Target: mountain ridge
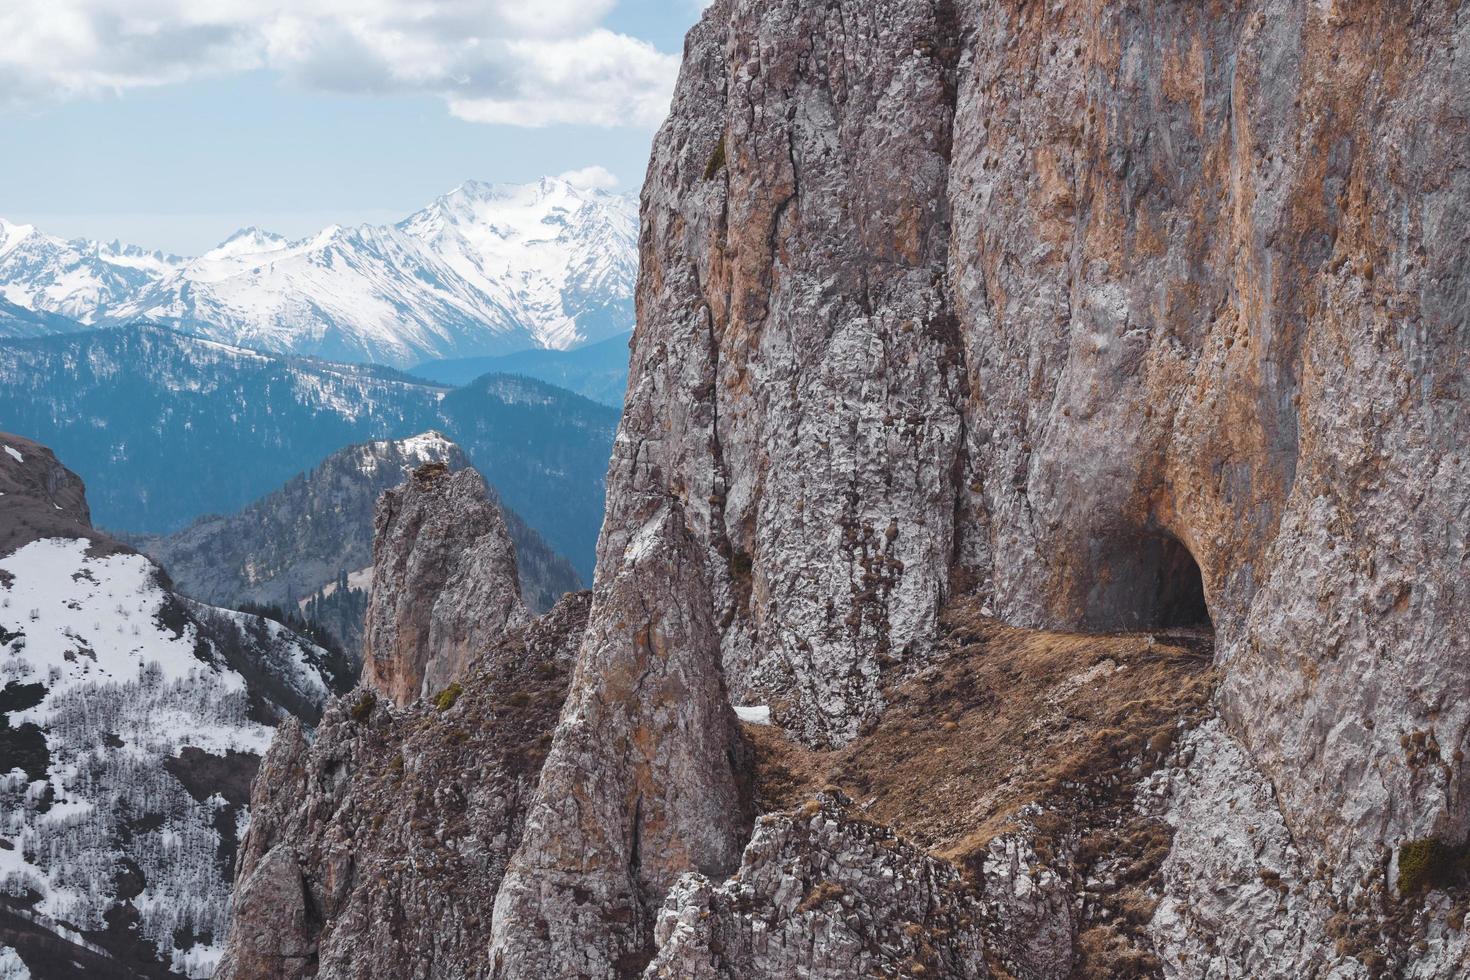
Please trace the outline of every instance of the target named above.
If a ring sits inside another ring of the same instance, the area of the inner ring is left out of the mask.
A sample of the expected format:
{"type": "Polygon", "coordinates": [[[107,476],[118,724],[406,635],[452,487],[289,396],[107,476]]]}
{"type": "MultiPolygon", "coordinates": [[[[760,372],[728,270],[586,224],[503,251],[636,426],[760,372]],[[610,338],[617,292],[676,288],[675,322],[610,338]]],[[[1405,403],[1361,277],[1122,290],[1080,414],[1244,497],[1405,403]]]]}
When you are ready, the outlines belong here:
{"type": "MultiPolygon", "coordinates": [[[[253,226],[239,229],[198,257],[182,257],[135,246],[47,236],[35,227],[0,221],[0,299],[37,313],[57,314],[91,326],[118,325],[145,318],[214,339],[272,352],[407,366],[427,359],[502,354],[529,348],[566,349],[624,332],[632,327],[632,285],[636,270],[636,204],[631,199],[549,177],[523,185],[467,181],[393,225],[330,226],[295,240],[253,226]]],[[[0,335],[22,336],[22,330],[0,315],[0,335]]]]}
{"type": "Polygon", "coordinates": [[[0,341],[0,417],[6,426],[46,443],[76,464],[91,486],[96,523],[132,533],[170,534],[201,515],[234,512],[345,446],[375,439],[404,438],[434,428],[452,438],[513,509],[588,580],[602,509],[602,484],[617,411],[537,380],[495,375],[458,390],[424,381],[387,367],[272,355],[144,324],[41,338],[0,341]]]}
{"type": "MultiPolygon", "coordinates": [[[[331,615],[342,612],[328,601],[337,591],[342,573],[358,580],[371,571],[374,510],[382,494],[401,485],[418,467],[440,463],[452,471],[470,468],[469,458],[458,445],[433,430],[405,438],[357,443],[340,449],[234,513],[204,515],[173,535],[132,537],[124,539],[167,569],[178,591],[208,603],[236,607],[246,603],[287,607],[315,600],[323,613],[314,620],[329,631],[355,657],[362,637],[362,616],[331,615]]],[[[547,611],[563,593],[583,587],[567,559],[555,553],[521,517],[502,504],[504,520],[516,551],[525,603],[534,614],[547,611]]]]}

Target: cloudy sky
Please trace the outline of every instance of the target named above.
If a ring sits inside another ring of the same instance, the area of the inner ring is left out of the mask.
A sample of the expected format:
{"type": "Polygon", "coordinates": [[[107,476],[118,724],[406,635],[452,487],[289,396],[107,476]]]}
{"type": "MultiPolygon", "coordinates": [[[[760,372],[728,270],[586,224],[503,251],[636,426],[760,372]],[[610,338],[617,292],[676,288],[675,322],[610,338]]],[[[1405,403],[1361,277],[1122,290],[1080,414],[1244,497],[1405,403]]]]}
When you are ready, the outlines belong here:
{"type": "Polygon", "coordinates": [[[0,216],[59,235],[121,240],[187,254],[205,250],[240,226],[255,224],[290,235],[304,235],[325,224],[396,220],[467,178],[511,182],[570,172],[585,181],[634,191],[641,182],[652,133],[666,111],[684,33],[698,16],[702,0],[3,0],[0,11],[0,121],[0,216]]]}

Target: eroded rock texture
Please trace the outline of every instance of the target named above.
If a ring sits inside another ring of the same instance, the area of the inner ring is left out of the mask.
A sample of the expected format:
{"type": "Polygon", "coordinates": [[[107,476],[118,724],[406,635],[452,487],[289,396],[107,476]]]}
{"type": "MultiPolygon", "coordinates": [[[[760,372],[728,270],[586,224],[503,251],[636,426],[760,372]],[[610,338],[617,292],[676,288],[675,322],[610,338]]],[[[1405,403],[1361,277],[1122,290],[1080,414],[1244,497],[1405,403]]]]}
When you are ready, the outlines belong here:
{"type": "Polygon", "coordinates": [[[742,980],[746,978],[816,976],[981,978],[991,976],[984,963],[978,903],[951,864],[931,858],[886,827],[862,820],[842,794],[825,794],[794,813],[762,817],[745,852],[739,873],[718,887],[696,872],[683,877],[671,891],[655,930],[660,952],[644,976],[685,980],[742,980]]]}
{"type": "Polygon", "coordinates": [[[451,472],[445,465],[428,464],[414,471],[407,483],[382,495],[375,513],[372,581],[365,624],[363,682],[400,705],[441,689],[455,679],[475,655],[527,616],[521,600],[515,550],[496,500],[480,475],[470,468],[451,472]]]}
{"type": "MultiPolygon", "coordinates": [[[[1470,473],[1466,311],[1470,304],[1470,18],[1460,3],[957,3],[950,0],[715,0],[687,40],[683,70],[644,185],[638,313],[625,413],[612,460],[592,611],[568,701],[519,845],[495,904],[489,967],[497,977],[633,977],[654,954],[654,912],[677,881],[652,969],[790,971],[835,978],[863,968],[843,937],[883,925],[826,901],[805,910],[832,954],[757,943],[759,911],[787,908],[775,879],[750,910],[730,904],[755,878],[718,883],[746,843],[739,740],[726,702],[771,705],[777,723],[811,747],[847,747],[882,725],[886,699],[946,663],[936,646],[940,609],[962,597],[1013,626],[1145,631],[1123,661],[1091,663],[1075,683],[1107,686],[1108,671],[1148,665],[1155,629],[1213,632],[1221,721],[1180,750],[1154,793],[1128,796],[1204,711],[1192,696],[1172,725],[1166,698],[1106,707],[1107,728],[1043,703],[1036,716],[1079,729],[1038,744],[1124,746],[1131,717],[1162,729],[1100,774],[1038,757],[1061,789],[1003,835],[1001,799],[1044,792],[1023,774],[978,790],[956,851],[988,898],[982,927],[996,961],[1026,977],[1078,971],[1197,976],[1463,974],[1463,892],[1400,893],[1394,877],[1406,840],[1433,837],[1452,851],[1470,832],[1462,769],[1470,714],[1470,473]],[[1239,887],[1238,904],[1209,891],[1219,879],[1239,887]]],[[[846,845],[782,827],[766,840],[800,866],[846,845]]],[[[962,928],[942,950],[946,969],[980,971],[962,928]]],[[[988,670],[999,702],[1027,684],[988,670]]]]}
{"type": "Polygon", "coordinates": [[[671,117],[656,142],[644,196],[644,240],[630,390],[612,465],[601,562],[620,552],[650,499],[669,492],[683,500],[693,531],[707,550],[728,684],[740,700],[770,700],[783,723],[813,740],[846,740],[876,707],[882,670],[925,641],[949,579],[965,378],[946,289],[948,165],[957,25],[951,10],[924,3],[814,5],[788,1],[715,5],[686,42],[686,61],[671,117]]]}
{"type": "Polygon", "coordinates": [[[535,978],[551,976],[623,977],[639,975],[651,955],[653,914],[680,873],[692,870],[719,877],[735,868],[750,827],[745,751],[721,678],[716,634],[700,551],[684,525],[680,507],[669,502],[629,542],[612,579],[599,582],[568,699],[526,825],[526,832],[495,903],[491,957],[496,978],[535,978]]]}
{"type": "Polygon", "coordinates": [[[1210,616],[1218,635],[1225,721],[1268,781],[1309,865],[1323,859],[1343,892],[1405,838],[1465,839],[1470,817],[1460,780],[1467,734],[1470,466],[1466,445],[1469,167],[1466,17],[1459,4],[1020,4],[736,2],[713,5],[690,41],[672,116],[657,140],[644,199],[644,250],[630,394],[611,474],[603,560],[621,550],[644,500],[660,490],[682,498],[708,558],[728,685],[745,701],[771,700],[779,720],[811,741],[846,741],[880,705],[884,665],[920,653],[946,595],[980,588],[1003,618],[1026,625],[1146,628],[1210,616]]]}
{"type": "Polygon", "coordinates": [[[586,592],[568,595],[540,619],[511,630],[487,649],[463,675],[456,696],[420,701],[401,709],[363,688],[333,702],[313,739],[293,724],[279,732],[255,782],[250,829],[242,842],[234,900],[234,924],[219,978],[442,978],[446,980],[489,976],[485,950],[491,904],[522,831],[524,816],[564,698],[572,659],[586,621],[589,598],[586,592]]]}

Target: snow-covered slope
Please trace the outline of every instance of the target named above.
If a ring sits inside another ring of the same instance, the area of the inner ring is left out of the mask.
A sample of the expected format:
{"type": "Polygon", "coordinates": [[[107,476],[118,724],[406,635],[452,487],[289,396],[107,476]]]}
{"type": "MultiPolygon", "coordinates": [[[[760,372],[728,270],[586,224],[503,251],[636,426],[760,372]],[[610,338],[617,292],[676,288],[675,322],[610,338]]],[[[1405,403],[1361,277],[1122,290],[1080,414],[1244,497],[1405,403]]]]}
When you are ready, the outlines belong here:
{"type": "Polygon", "coordinates": [[[200,335],[263,350],[405,366],[428,359],[502,354],[529,348],[566,349],[628,331],[633,323],[632,289],[636,271],[637,204],[630,198],[576,187],[555,177],[524,186],[467,182],[394,226],[329,227],[298,242],[248,227],[201,256],[189,260],[120,246],[50,238],[30,227],[0,222],[0,296],[25,308],[64,314],[86,323],[120,323],[142,318],[171,323],[200,335]]]}
{"type": "Polygon", "coordinates": [[[224,934],[234,851],[247,818],[249,784],[275,723],[290,713],[316,719],[331,689],[344,684],[327,652],[275,622],[184,600],[174,594],[156,564],[77,522],[86,514],[77,479],[34,442],[0,434],[0,442],[16,452],[0,454],[0,526],[21,529],[0,550],[0,911],[27,925],[33,949],[80,944],[119,966],[120,974],[155,976],[163,969],[195,977],[209,975],[224,934]],[[47,529],[25,512],[49,507],[66,519],[47,529]]]}

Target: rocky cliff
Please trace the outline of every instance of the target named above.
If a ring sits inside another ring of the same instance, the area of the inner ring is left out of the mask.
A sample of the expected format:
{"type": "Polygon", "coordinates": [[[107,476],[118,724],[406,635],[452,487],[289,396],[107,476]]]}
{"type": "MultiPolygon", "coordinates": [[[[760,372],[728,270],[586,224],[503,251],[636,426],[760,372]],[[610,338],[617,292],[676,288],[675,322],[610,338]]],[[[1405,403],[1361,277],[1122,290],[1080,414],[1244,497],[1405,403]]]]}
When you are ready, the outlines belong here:
{"type": "Polygon", "coordinates": [[[450,689],[401,708],[365,688],[334,703],[312,738],[296,726],[284,729],[264,761],[252,797],[252,822],[241,848],[230,949],[216,978],[379,977],[485,977],[485,941],[489,931],[490,903],[522,834],[525,813],[564,698],[574,652],[586,623],[588,594],[577,592],[533,623],[508,629],[450,689]]]}
{"type": "Polygon", "coordinates": [[[611,465],[593,604],[563,715],[489,929],[492,976],[781,975],[938,975],[1459,976],[1467,969],[1465,852],[1470,810],[1461,782],[1470,714],[1467,398],[1470,171],[1469,15],[1459,3],[1069,4],[716,0],[689,36],[671,115],[656,139],[642,203],[641,267],[629,391],[611,465]],[[758,753],[750,770],[715,695],[764,706],[801,752],[845,752],[884,729],[921,683],[935,754],[965,753],[969,712],[986,714],[1021,769],[999,772],[975,757],[904,798],[933,796],[942,812],[914,823],[871,770],[835,773],[878,790],[859,807],[932,848],[878,859],[830,797],[812,815],[744,828],[745,772],[768,784],[774,756],[758,753]],[[1141,667],[1191,662],[1183,647],[1213,658],[1208,680],[1129,687],[1141,667]],[[920,959],[856,954],[893,931],[944,934],[920,959]],[[960,610],[984,626],[985,664],[956,655],[945,618],[960,610]],[[979,924],[944,889],[938,858],[958,861],[982,906],[979,924]],[[861,864],[916,882],[874,906],[861,864]],[[1127,657],[1104,635],[1064,642],[1037,629],[1129,633],[1127,657]],[[798,912],[818,948],[796,950],[782,923],[798,912]],[[1005,710],[1048,670],[1030,714],[1005,710]],[[1099,710],[1052,710],[1082,690],[1099,710]],[[730,854],[747,843],[743,865],[722,883],[730,854]],[[935,917],[902,924],[916,901],[935,917]]]}
{"type": "Polygon", "coordinates": [[[375,513],[372,577],[364,633],[363,683],[401,705],[438,691],[457,679],[474,657],[501,637],[507,628],[527,619],[517,569],[517,555],[498,502],[479,474],[469,468],[452,473],[444,463],[427,463],[413,471],[406,484],[382,494],[375,513]]]}

